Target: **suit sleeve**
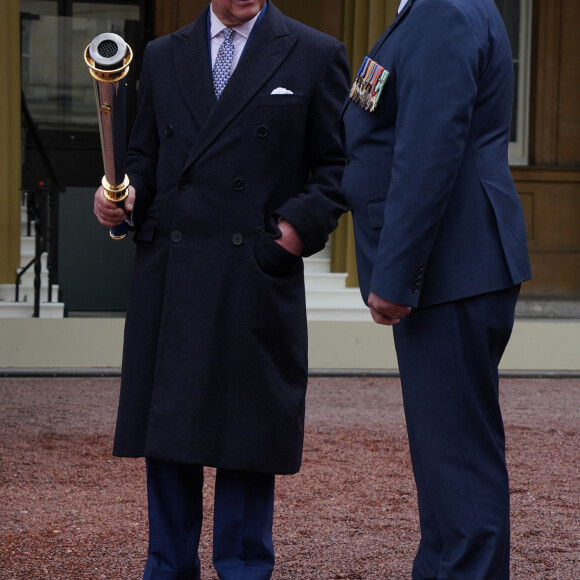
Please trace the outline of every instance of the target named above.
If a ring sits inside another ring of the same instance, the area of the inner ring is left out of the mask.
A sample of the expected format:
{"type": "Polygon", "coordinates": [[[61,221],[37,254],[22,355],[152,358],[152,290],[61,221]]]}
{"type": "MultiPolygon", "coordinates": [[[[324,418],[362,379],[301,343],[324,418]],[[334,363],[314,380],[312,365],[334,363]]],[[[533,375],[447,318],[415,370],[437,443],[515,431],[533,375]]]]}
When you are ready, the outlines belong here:
{"type": "Polygon", "coordinates": [[[145,49],[142,72],[139,81],[138,100],[138,110],[131,134],[129,148],[126,157],[126,171],[131,183],[136,191],[136,200],[133,212],[133,224],[138,228],[156,192],[156,172],[159,149],[159,143],[153,98],[153,93],[150,74],[150,44],[145,49]]]}
{"type": "Polygon", "coordinates": [[[391,180],[386,200],[384,221],[369,290],[384,298],[414,307],[419,303],[421,279],[436,240],[440,221],[445,211],[466,147],[472,113],[478,89],[479,64],[481,60],[480,44],[468,18],[458,7],[447,1],[432,1],[413,6],[409,15],[404,36],[394,58],[398,107],[395,130],[395,144],[391,180]]]}
{"type": "Polygon", "coordinates": [[[336,228],[340,215],[349,210],[341,192],[341,183],[345,162],[340,136],[340,113],[349,90],[350,74],[345,48],[342,43],[333,43],[314,88],[308,114],[307,147],[310,173],[300,193],[286,202],[276,213],[290,222],[298,232],[304,244],[303,256],[309,256],[323,249],[331,232],[336,228]]]}

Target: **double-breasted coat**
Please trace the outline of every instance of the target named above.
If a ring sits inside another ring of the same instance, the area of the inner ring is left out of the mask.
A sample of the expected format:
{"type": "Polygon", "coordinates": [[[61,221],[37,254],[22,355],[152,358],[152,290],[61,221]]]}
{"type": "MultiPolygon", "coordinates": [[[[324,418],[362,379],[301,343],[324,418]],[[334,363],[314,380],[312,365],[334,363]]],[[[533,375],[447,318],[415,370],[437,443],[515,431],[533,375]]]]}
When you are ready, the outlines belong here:
{"type": "Polygon", "coordinates": [[[280,234],[276,222],[282,216],[296,228],[304,244],[304,257],[321,250],[346,208],[340,190],[344,161],[339,133],[340,110],[348,92],[350,75],[343,43],[286,17],[269,1],[250,37],[235,71],[218,102],[213,93],[206,7],[195,22],[177,32],[151,42],[146,48],[139,89],[139,107],[127,156],[127,173],[137,193],[134,211],[136,253],[126,319],[121,388],[114,448],[115,456],[144,456],[161,460],[259,472],[290,473],[298,471],[301,460],[307,375],[307,335],[302,257],[292,255],[273,240],[280,234]]]}

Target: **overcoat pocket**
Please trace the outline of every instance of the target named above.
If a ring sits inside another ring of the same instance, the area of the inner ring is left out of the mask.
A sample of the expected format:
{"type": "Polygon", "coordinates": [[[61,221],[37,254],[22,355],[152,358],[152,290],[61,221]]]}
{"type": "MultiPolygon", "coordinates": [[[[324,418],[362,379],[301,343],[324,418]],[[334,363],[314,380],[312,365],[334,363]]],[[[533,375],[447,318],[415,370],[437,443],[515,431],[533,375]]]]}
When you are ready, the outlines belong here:
{"type": "Polygon", "coordinates": [[[290,252],[280,245],[265,232],[259,231],[254,246],[254,258],[259,268],[266,274],[273,277],[280,277],[289,275],[295,272],[300,266],[302,262],[301,256],[296,255],[290,252]]]}

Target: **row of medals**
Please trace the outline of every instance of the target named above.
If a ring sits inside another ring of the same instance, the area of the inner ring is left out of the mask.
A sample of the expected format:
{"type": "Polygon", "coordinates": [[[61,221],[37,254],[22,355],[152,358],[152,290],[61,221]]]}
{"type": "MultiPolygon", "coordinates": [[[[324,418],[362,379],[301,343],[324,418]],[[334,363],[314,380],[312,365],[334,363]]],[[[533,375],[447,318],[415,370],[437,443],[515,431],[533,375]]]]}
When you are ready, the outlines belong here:
{"type": "Polygon", "coordinates": [[[363,109],[371,113],[375,111],[382,91],[389,75],[388,71],[367,56],[364,60],[358,73],[353,83],[350,93],[350,98],[363,109]]]}

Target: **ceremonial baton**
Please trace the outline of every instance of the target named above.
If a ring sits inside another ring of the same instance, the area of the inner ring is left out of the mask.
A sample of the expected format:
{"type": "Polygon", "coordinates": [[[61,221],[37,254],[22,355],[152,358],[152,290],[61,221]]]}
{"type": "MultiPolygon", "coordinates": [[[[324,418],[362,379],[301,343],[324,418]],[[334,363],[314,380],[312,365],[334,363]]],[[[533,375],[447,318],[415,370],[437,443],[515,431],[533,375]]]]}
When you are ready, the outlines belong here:
{"type": "MultiPolygon", "coordinates": [[[[126,143],[125,135],[126,85],[125,78],[129,71],[129,65],[133,57],[132,49],[119,35],[112,33],[104,33],[95,37],[85,50],[84,58],[94,82],[95,94],[104,169],[104,175],[102,179],[103,193],[107,199],[122,207],[129,191],[129,179],[125,172],[124,162],[126,143]]],[[[117,241],[126,237],[127,223],[123,223],[110,229],[110,236],[117,241]]]]}

